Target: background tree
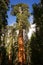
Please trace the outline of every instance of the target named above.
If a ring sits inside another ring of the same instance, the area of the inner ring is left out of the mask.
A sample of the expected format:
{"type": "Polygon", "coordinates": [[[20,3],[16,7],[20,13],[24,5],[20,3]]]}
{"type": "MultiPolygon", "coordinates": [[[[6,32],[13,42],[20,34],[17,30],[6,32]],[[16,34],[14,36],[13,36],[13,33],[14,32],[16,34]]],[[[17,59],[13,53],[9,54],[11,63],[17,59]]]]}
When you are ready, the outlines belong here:
{"type": "Polygon", "coordinates": [[[7,39],[4,41],[7,41],[6,48],[7,53],[6,53],[8,57],[9,61],[9,64],[16,64],[17,62],[17,53],[18,49],[17,38],[17,34],[15,26],[16,28],[16,24],[12,25],[14,26],[8,26],[7,39]]]}
{"type": "Polygon", "coordinates": [[[7,13],[9,2],[9,0],[0,0],[0,57],[2,60],[2,64],[4,65],[5,63],[5,59],[6,53],[5,55],[6,52],[4,46],[5,42],[4,44],[4,38],[3,39],[2,41],[2,37],[6,37],[5,36],[5,32],[7,23],[7,13]],[[3,48],[3,52],[2,50],[3,48]],[[3,12],[3,10],[4,10],[4,11],[3,12]]]}
{"type": "Polygon", "coordinates": [[[42,51],[43,47],[43,4],[42,0],[41,0],[39,4],[34,4],[33,7],[33,13],[34,19],[33,23],[37,24],[36,25],[36,29],[35,38],[33,35],[31,42],[30,46],[31,44],[31,65],[43,65],[43,49],[42,51]]]}
{"type": "MultiPolygon", "coordinates": [[[[1,30],[0,35],[0,40],[1,42],[1,36],[3,32],[4,34],[4,32],[6,28],[6,26],[8,23],[6,18],[8,18],[7,13],[9,1],[10,0],[6,1],[8,0],[3,0],[1,1],[0,2],[0,32],[1,30]],[[3,10],[4,10],[4,11],[3,12],[3,10]]],[[[0,43],[0,44],[1,44],[2,43],[0,43]]]]}

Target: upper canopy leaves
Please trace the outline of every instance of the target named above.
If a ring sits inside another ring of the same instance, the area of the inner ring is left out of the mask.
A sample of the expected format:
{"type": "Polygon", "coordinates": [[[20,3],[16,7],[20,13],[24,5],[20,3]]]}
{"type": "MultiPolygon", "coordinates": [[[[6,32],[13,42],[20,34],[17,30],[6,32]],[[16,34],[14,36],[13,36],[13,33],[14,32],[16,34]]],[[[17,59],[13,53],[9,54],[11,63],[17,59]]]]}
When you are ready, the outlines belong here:
{"type": "Polygon", "coordinates": [[[23,12],[24,13],[26,13],[24,14],[29,16],[29,13],[27,12],[28,10],[28,5],[27,4],[19,3],[21,4],[13,5],[12,6],[12,15],[17,15],[18,12],[19,14],[19,8],[20,6],[23,12]]]}
{"type": "Polygon", "coordinates": [[[17,28],[18,29],[28,29],[28,28],[30,25],[28,21],[28,18],[30,14],[29,13],[29,8],[27,4],[19,3],[21,4],[13,5],[12,8],[12,15],[16,16],[17,28]]]}

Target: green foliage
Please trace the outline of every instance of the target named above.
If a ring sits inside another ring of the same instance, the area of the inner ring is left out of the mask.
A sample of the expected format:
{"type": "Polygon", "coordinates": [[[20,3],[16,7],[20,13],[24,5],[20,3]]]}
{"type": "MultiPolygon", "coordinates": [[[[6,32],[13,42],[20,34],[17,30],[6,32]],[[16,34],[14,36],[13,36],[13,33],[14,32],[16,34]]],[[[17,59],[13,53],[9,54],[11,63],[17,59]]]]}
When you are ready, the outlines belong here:
{"type": "Polygon", "coordinates": [[[16,5],[12,5],[12,15],[17,15],[15,14],[19,13],[19,8],[20,6],[23,11],[23,13],[24,13],[27,15],[29,15],[27,11],[28,11],[28,5],[26,4],[20,3],[16,5]],[[28,14],[26,14],[26,13],[27,13],[28,14]]]}
{"type": "Polygon", "coordinates": [[[13,5],[12,8],[12,15],[16,16],[17,27],[15,28],[20,29],[27,29],[28,31],[28,28],[30,25],[29,21],[28,23],[28,18],[30,14],[29,13],[28,7],[27,4],[19,3],[21,4],[13,5]],[[21,7],[21,10],[18,8],[21,7]],[[21,14],[19,13],[22,12],[21,14]]]}
{"type": "Polygon", "coordinates": [[[28,21],[27,15],[26,17],[25,14],[20,15],[18,12],[17,17],[17,21],[18,27],[24,29],[29,29],[27,28],[31,25],[30,24],[28,21]]]}

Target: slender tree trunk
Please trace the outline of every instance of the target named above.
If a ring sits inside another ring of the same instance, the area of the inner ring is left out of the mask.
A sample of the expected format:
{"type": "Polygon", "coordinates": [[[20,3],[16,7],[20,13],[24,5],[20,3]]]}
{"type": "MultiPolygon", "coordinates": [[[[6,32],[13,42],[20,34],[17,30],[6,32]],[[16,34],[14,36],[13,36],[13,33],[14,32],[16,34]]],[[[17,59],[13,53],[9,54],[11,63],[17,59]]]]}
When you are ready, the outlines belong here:
{"type": "Polygon", "coordinates": [[[12,35],[13,37],[13,35],[11,33],[10,40],[10,45],[9,56],[8,55],[9,61],[9,65],[12,65],[12,49],[13,39],[12,35]]]}
{"type": "Polygon", "coordinates": [[[19,45],[18,50],[18,59],[19,65],[21,65],[25,64],[25,54],[24,45],[23,34],[23,30],[19,30],[18,41],[18,47],[19,45]]]}
{"type": "Polygon", "coordinates": [[[9,59],[8,57],[9,61],[9,65],[12,65],[12,56],[10,51],[9,53],[9,59]]]}

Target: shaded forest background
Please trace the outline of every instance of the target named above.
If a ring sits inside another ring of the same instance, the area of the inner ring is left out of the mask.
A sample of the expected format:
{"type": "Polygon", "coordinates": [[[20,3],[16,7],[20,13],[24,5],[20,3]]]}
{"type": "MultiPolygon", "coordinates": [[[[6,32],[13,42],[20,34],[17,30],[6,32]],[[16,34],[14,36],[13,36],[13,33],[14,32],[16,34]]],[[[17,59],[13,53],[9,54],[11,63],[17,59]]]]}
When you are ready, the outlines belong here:
{"type": "Polygon", "coordinates": [[[12,26],[8,26],[8,24],[7,17],[8,19],[7,11],[11,8],[9,7],[10,1],[8,0],[0,0],[0,65],[43,65],[43,0],[40,0],[40,3],[36,4],[35,2],[32,6],[33,6],[33,12],[31,13],[29,13],[29,8],[27,4],[21,3],[15,5],[11,5],[12,8],[11,13],[12,16],[16,16],[16,23],[12,26]],[[30,15],[33,15],[33,23],[31,23],[36,25],[35,30],[36,28],[36,32],[33,33],[30,40],[29,40],[27,35],[29,30],[30,24],[28,20],[28,19],[30,15]],[[20,53],[20,58],[19,56],[20,53]]]}

